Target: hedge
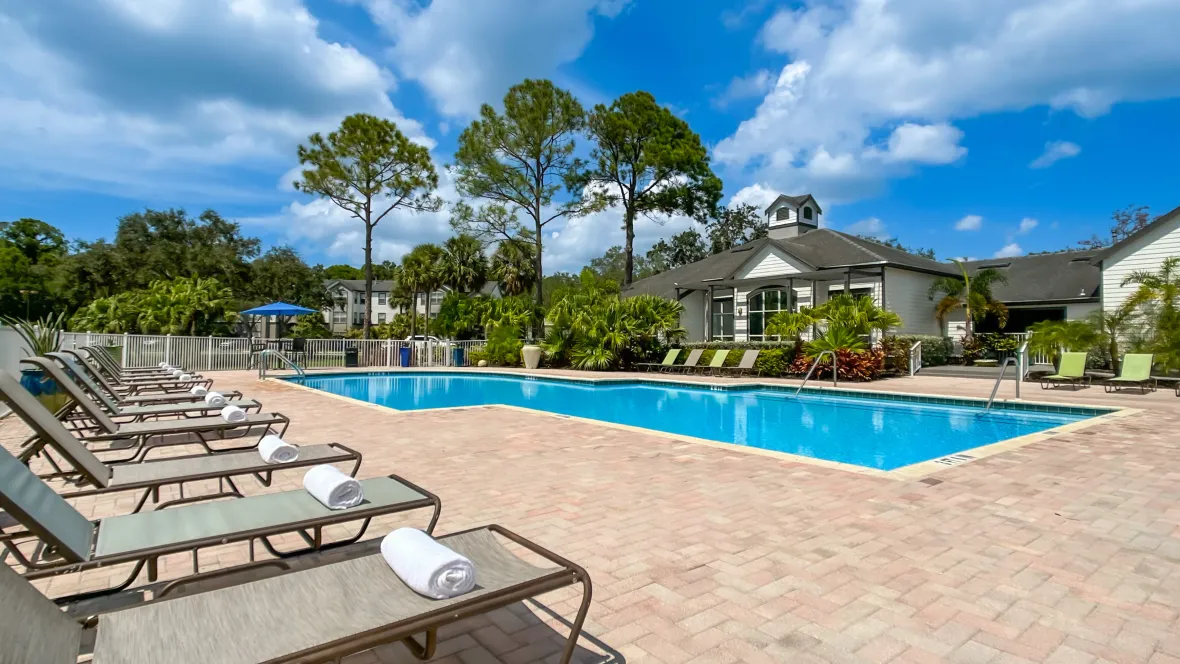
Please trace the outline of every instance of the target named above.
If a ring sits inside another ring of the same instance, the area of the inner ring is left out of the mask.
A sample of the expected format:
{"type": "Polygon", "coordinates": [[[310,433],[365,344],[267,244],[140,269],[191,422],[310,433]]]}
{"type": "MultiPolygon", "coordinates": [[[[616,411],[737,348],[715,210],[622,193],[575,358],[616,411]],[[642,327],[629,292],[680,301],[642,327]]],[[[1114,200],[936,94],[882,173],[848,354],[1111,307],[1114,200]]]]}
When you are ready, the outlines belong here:
{"type": "Polygon", "coordinates": [[[918,341],[922,341],[922,366],[938,366],[947,364],[953,352],[954,344],[952,338],[932,335],[899,335],[886,337],[885,345],[898,344],[898,349],[890,348],[891,354],[903,357],[904,361],[908,366],[909,356],[909,349],[918,341]]]}

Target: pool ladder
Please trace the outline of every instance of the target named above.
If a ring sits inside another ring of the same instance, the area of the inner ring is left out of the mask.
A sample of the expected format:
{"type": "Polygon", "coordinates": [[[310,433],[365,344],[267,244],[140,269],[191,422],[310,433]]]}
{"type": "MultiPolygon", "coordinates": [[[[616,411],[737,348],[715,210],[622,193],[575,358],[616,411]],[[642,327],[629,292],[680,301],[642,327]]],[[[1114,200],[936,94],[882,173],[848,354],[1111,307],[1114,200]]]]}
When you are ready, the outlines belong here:
{"type": "Polygon", "coordinates": [[[301,378],[305,376],[305,371],[300,366],[278,350],[270,349],[265,349],[259,355],[259,379],[264,379],[266,376],[268,362],[265,360],[269,357],[276,357],[283,363],[292,368],[301,378]]]}
{"type": "Polygon", "coordinates": [[[796,391],[795,396],[798,396],[811,377],[818,365],[825,355],[829,355],[832,357],[833,369],[833,386],[838,388],[838,361],[835,352],[830,350],[825,350],[818,355],[808,371],[803,381],[796,391]]]}
{"type": "Polygon", "coordinates": [[[1015,378],[1015,399],[1021,399],[1021,385],[1023,381],[1025,372],[1025,361],[1028,343],[1026,340],[1018,349],[1016,357],[1008,357],[1000,364],[1000,374],[998,375],[992,391],[985,408],[984,412],[990,411],[1006,372],[1007,367],[1014,364],[1016,366],[1014,378],[1015,378]]]}

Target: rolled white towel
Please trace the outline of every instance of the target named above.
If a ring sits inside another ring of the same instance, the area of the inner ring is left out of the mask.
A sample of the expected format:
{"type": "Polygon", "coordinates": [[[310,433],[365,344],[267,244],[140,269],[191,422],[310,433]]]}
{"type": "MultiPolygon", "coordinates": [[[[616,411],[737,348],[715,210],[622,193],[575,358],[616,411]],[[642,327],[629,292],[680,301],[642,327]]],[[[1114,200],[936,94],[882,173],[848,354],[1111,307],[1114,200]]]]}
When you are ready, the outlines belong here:
{"type": "Polygon", "coordinates": [[[178,378],[184,373],[182,370],[178,369],[173,369],[170,373],[173,377],[178,378]]]}
{"type": "Polygon", "coordinates": [[[190,389],[190,393],[196,396],[200,397],[204,397],[208,394],[208,390],[205,386],[201,385],[196,385],[190,389]]]}
{"type": "Polygon", "coordinates": [[[228,400],[221,394],[219,392],[206,390],[204,396],[204,400],[210,407],[222,408],[227,406],[228,400]]]}
{"type": "Polygon", "coordinates": [[[272,434],[263,437],[259,443],[258,450],[261,456],[266,463],[285,463],[297,460],[299,455],[299,448],[283,440],[278,436],[272,434]]]}
{"type": "Polygon", "coordinates": [[[433,599],[445,599],[459,596],[472,590],[476,582],[476,569],[469,559],[440,543],[424,532],[413,528],[398,528],[383,538],[380,547],[382,556],[399,578],[415,592],[433,599]]]}
{"type": "Polygon", "coordinates": [[[159,362],[157,366],[162,369],[168,367],[168,364],[165,362],[159,362]]]}
{"type": "Polygon", "coordinates": [[[179,382],[189,382],[193,380],[193,375],[186,373],[182,373],[178,378],[179,382]]]}
{"type": "Polygon", "coordinates": [[[221,417],[230,423],[237,423],[244,422],[247,418],[247,413],[242,409],[234,405],[227,405],[220,410],[221,417]]]}
{"type": "Polygon", "coordinates": [[[351,508],[363,501],[363,488],[358,481],[332,466],[328,465],[319,465],[312,468],[305,474],[303,482],[305,489],[320,502],[332,510],[351,508]]]}

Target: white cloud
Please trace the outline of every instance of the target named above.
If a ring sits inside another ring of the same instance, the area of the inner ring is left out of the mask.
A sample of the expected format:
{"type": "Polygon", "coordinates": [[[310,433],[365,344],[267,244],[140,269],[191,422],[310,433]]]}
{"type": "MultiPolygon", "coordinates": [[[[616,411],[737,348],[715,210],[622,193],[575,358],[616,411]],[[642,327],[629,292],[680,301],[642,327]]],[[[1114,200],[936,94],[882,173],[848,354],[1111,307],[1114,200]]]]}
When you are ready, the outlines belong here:
{"type": "Polygon", "coordinates": [[[879,189],[884,179],[906,175],[915,164],[948,163],[962,157],[961,135],[952,133],[954,120],[1039,106],[1069,110],[1089,118],[1106,112],[1113,103],[1171,97],[1180,94],[1180,41],[1173,39],[1171,26],[1180,24],[1180,4],[1172,0],[1003,0],[947,3],[940,0],[812,0],[801,7],[781,9],[762,27],[761,42],[790,59],[754,114],[715,147],[718,162],[784,191],[811,191],[832,202],[862,197],[879,189]],[[922,132],[898,131],[909,124],[928,128],[922,132]],[[841,168],[816,168],[833,163],[841,168]]]}
{"type": "Polygon", "coordinates": [[[1077,156],[1081,151],[1081,147],[1074,143],[1066,141],[1053,141],[1045,144],[1044,152],[1029,164],[1029,168],[1038,169],[1046,168],[1061,160],[1077,156]]]}
{"type": "Polygon", "coordinates": [[[1029,217],[1024,217],[1019,224],[1018,234],[1025,234],[1030,232],[1040,224],[1036,219],[1029,217]]]}
{"type": "Polygon", "coordinates": [[[780,195],[779,191],[759,183],[756,183],[742,188],[732,196],[727,207],[736,207],[742,204],[749,204],[754,206],[760,210],[764,210],[780,195]]]}
{"type": "Polygon", "coordinates": [[[856,222],[843,229],[846,233],[858,235],[862,235],[884,240],[889,238],[885,225],[879,218],[871,217],[856,222]]]}
{"type": "Polygon", "coordinates": [[[195,198],[242,199],[274,197],[273,189],[258,190],[243,184],[242,172],[272,173],[292,163],[297,142],[315,131],[331,128],[348,112],[366,111],[395,119],[407,134],[430,145],[418,124],[399,115],[387,95],[397,84],[392,74],[351,47],[320,39],[317,22],[299,0],[257,0],[211,3],[204,0],[108,0],[47,0],[36,3],[3,3],[0,10],[0,146],[0,170],[10,186],[29,188],[74,188],[175,203],[195,198]]]}
{"type": "Polygon", "coordinates": [[[768,70],[763,69],[746,76],[741,76],[733,78],[722,93],[712,100],[713,105],[719,108],[724,108],[734,101],[765,95],[771,89],[775,82],[775,75],[768,70]]]}
{"type": "Polygon", "coordinates": [[[966,215],[955,223],[955,230],[962,231],[975,231],[981,229],[983,218],[979,215],[966,215]]]}
{"type": "Polygon", "coordinates": [[[1017,243],[1011,242],[1004,246],[993,255],[994,258],[1014,257],[1022,255],[1024,252],[1022,248],[1017,243]]]}
{"type": "Polygon", "coordinates": [[[625,0],[563,0],[556,2],[536,2],[532,0],[433,0],[425,6],[404,0],[351,0],[363,5],[393,42],[390,58],[404,78],[415,80],[426,89],[442,113],[454,116],[474,116],[482,103],[499,101],[510,86],[525,78],[551,77],[559,66],[577,59],[593,36],[595,17],[615,17],[627,4],[625,0]]]}

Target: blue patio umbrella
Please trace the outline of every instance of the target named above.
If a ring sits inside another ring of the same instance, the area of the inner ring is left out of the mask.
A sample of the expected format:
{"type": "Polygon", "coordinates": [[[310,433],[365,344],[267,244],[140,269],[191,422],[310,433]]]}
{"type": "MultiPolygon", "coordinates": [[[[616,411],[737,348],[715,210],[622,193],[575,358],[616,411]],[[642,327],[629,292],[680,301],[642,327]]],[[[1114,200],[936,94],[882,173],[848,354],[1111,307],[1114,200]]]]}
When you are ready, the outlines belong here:
{"type": "MultiPolygon", "coordinates": [[[[276,302],[250,309],[241,312],[241,314],[267,316],[279,316],[284,317],[320,313],[316,310],[284,302],[276,302]]],[[[269,329],[266,329],[263,334],[269,334],[269,329]]],[[[266,326],[269,328],[269,322],[266,326]]]]}

